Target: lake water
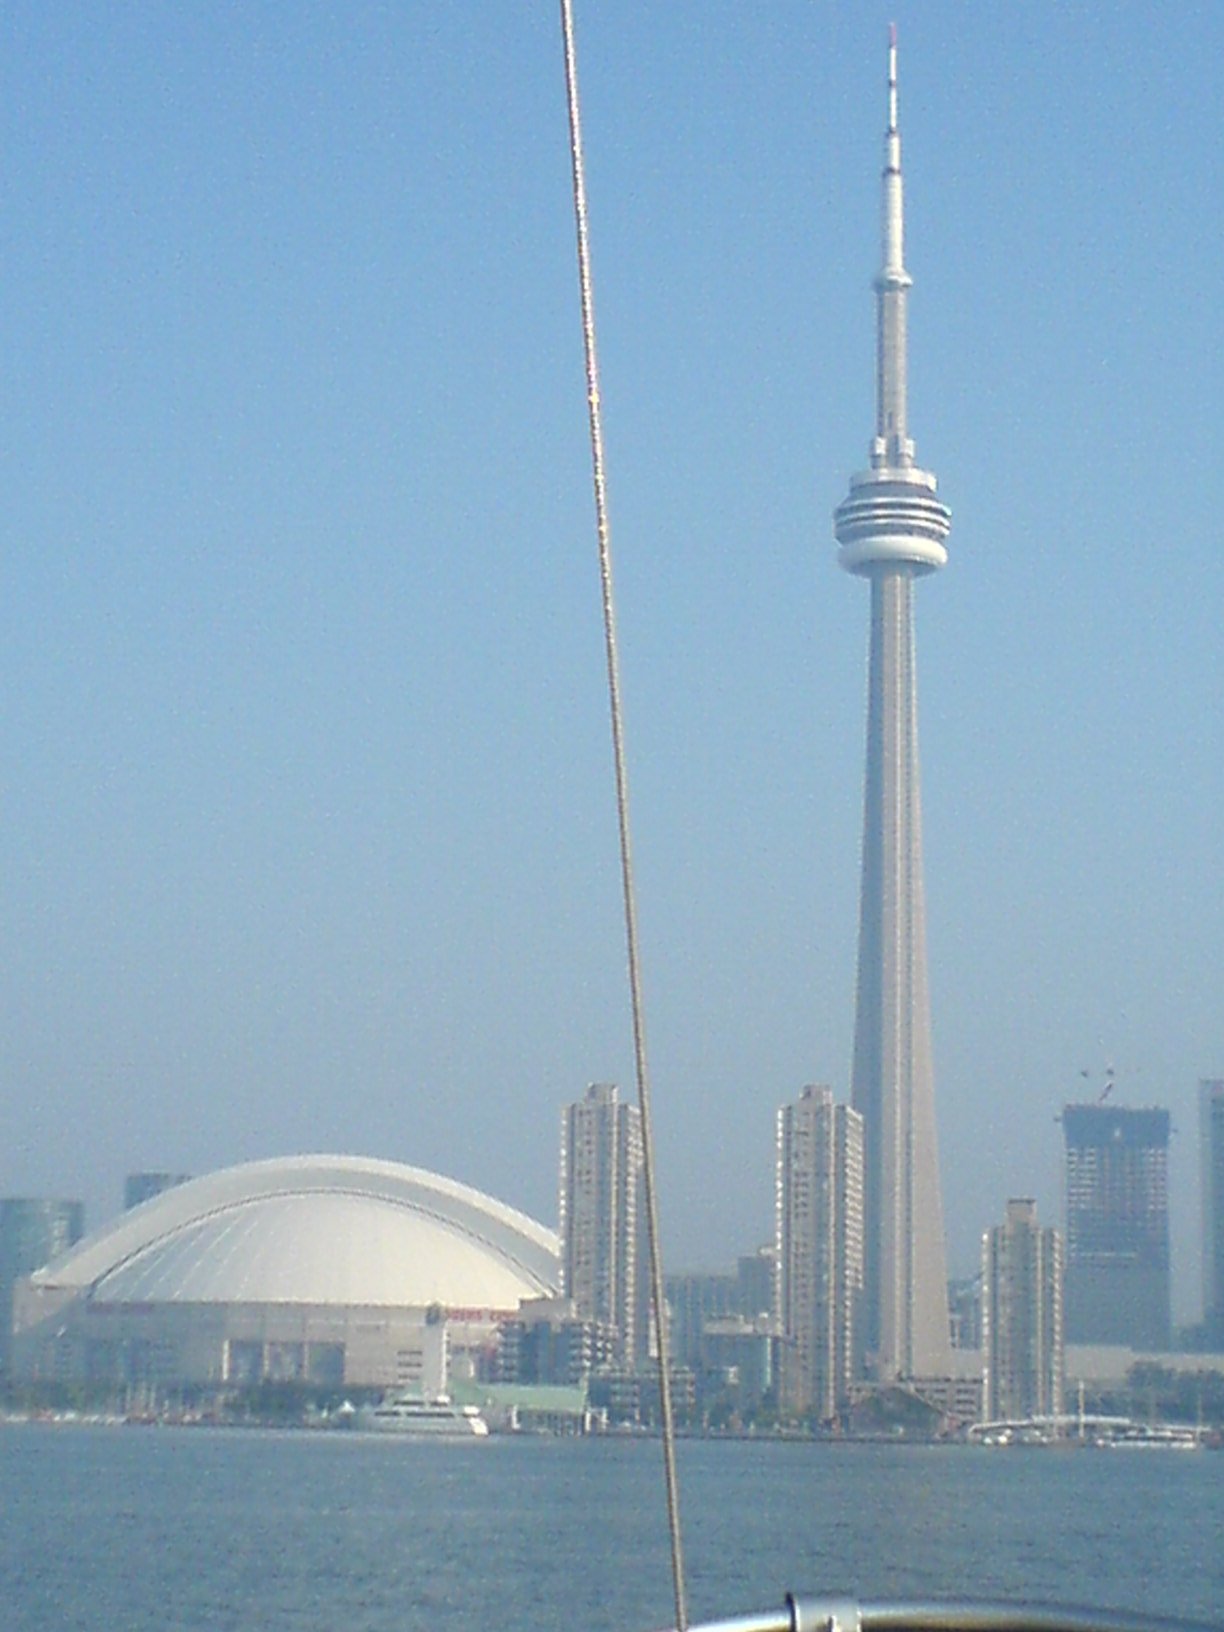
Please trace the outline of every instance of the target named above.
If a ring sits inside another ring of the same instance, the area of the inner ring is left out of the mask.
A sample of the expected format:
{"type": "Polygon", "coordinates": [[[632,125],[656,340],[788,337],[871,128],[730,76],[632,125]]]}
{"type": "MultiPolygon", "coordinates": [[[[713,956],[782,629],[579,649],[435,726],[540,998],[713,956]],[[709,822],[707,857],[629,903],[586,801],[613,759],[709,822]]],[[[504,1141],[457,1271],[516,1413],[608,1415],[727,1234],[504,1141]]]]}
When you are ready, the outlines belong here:
{"type": "MultiPolygon", "coordinates": [[[[557,1628],[648,1632],[672,1619],[658,1442],[513,1438],[444,1445],[341,1434],[11,1425],[0,1426],[0,1627],[10,1632],[402,1632],[444,1626],[511,1632],[557,1628]]],[[[679,1452],[692,1616],[697,1618],[780,1607],[787,1588],[867,1598],[965,1596],[1088,1603],[1218,1622],[1224,1615],[1224,1453],[1074,1452],[862,1445],[684,1441],[679,1452]]]]}

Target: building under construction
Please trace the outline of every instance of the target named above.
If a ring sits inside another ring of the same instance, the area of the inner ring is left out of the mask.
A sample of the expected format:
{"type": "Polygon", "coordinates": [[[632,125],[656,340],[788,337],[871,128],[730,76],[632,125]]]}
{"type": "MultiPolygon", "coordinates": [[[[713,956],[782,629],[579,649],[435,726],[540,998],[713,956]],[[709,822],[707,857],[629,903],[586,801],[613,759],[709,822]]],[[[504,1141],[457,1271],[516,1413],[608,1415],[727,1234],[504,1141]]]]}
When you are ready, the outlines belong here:
{"type": "Polygon", "coordinates": [[[1116,1344],[1150,1352],[1168,1350],[1171,1337],[1170,1272],[1167,1164],[1170,1114],[1164,1109],[1131,1109],[1099,1103],[1067,1105],[1062,1115],[1066,1152],[1066,1240],[1065,1321],[1066,1341],[1076,1344],[1116,1344]]]}

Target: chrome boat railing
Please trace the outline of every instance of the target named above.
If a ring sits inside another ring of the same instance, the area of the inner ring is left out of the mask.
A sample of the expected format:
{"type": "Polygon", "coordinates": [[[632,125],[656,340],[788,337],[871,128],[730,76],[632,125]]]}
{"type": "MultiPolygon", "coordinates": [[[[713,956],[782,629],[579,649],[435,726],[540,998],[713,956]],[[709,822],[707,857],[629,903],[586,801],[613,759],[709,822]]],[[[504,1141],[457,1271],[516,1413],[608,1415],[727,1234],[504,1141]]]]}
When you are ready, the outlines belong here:
{"type": "Polygon", "coordinates": [[[1216,1628],[1175,1618],[1073,1607],[965,1601],[929,1602],[914,1601],[864,1602],[788,1594],[784,1607],[778,1611],[732,1617],[691,1626],[688,1632],[1221,1632],[1216,1628]]]}

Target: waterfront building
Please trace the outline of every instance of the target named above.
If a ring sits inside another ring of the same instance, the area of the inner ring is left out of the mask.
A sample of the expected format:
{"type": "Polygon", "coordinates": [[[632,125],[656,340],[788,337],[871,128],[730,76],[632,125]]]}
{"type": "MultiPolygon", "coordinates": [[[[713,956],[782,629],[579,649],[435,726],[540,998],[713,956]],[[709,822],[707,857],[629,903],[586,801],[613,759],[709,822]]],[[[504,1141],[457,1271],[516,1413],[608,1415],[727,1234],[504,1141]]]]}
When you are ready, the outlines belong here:
{"type": "Polygon", "coordinates": [[[639,1108],[621,1102],[615,1084],[591,1083],[582,1099],[564,1108],[561,1129],[560,1217],[562,1292],[573,1301],[579,1318],[615,1328],[619,1360],[629,1365],[646,1353],[650,1325],[643,1309],[648,1280],[644,1259],[646,1244],[638,1222],[645,1219],[642,1191],[643,1151],[639,1108]]]}
{"type": "Polygon", "coordinates": [[[124,1184],[124,1209],[129,1210],[175,1186],[188,1182],[193,1175],[185,1173],[176,1173],[157,1171],[143,1171],[127,1175],[124,1184]]]}
{"type": "Polygon", "coordinates": [[[1065,1144],[1066,1243],[1066,1341],[1079,1345],[1122,1345],[1151,1352],[1168,1350],[1171,1338],[1170,1267],[1167,1163],[1170,1122],[1168,1110],[1127,1108],[1097,1103],[1065,1106],[1062,1115],[1065,1144]]]}
{"type": "Polygon", "coordinates": [[[916,580],[945,565],[950,512],[936,496],[936,477],[917,466],[907,415],[907,300],[912,281],[904,265],[902,179],[894,34],[888,53],[887,126],[884,145],[882,266],[874,282],[877,308],[876,428],[870,447],[870,469],[855,475],[834,519],[840,565],[870,582],[871,605],[863,846],[852,1101],[863,1120],[865,1245],[864,1337],[872,1374],[880,1380],[946,1377],[951,1368],[946,1289],[946,1259],[937,1151],[923,886],[913,607],[916,580]]]}
{"type": "Polygon", "coordinates": [[[776,1312],[776,1247],[772,1243],[759,1247],[756,1252],[739,1256],[737,1263],[738,1310],[746,1320],[754,1320],[763,1315],[773,1316],[776,1312]]]}
{"type": "Polygon", "coordinates": [[[436,1386],[438,1357],[448,1352],[464,1371],[495,1345],[500,1324],[515,1317],[523,1300],[557,1295],[560,1246],[555,1233],[486,1195],[439,1175],[392,1163],[336,1155],[252,1162],[175,1186],[118,1218],[16,1284],[13,1369],[18,1378],[73,1380],[120,1386],[253,1385],[267,1380],[421,1391],[436,1386]]]}
{"type": "Polygon", "coordinates": [[[773,1388],[777,1335],[772,1320],[764,1315],[753,1319],[732,1315],[707,1318],[702,1333],[698,1374],[699,1394],[703,1407],[746,1413],[755,1412],[773,1388]]]}
{"type": "Polygon", "coordinates": [[[1030,1199],[1009,1200],[1004,1223],[988,1230],[983,1237],[982,1283],[983,1377],[983,1421],[1017,1420],[1062,1414],[1064,1389],[1063,1278],[1063,1248],[1058,1231],[1038,1226],[1035,1202],[1030,1199]]]}
{"type": "Polygon", "coordinates": [[[84,1235],[84,1209],[81,1201],[43,1198],[0,1198],[0,1380],[11,1375],[15,1290],[18,1282],[72,1247],[84,1235]]]}
{"type": "Polygon", "coordinates": [[[515,1319],[503,1323],[499,1333],[497,1378],[500,1382],[527,1385],[585,1387],[592,1373],[613,1364],[617,1348],[614,1328],[579,1319],[572,1299],[558,1297],[524,1301],[515,1319]]]}
{"type": "Polygon", "coordinates": [[[830,1088],[809,1085],[796,1103],[784,1106],[777,1112],[776,1171],[776,1231],[778,1326],[781,1345],[779,1388],[781,1408],[789,1414],[831,1420],[842,1410],[859,1367],[858,1325],[863,1275],[863,1120],[854,1109],[834,1103],[830,1088]]]}
{"type": "MultiPolygon", "coordinates": [[[[634,1366],[610,1366],[594,1374],[589,1384],[589,1404],[610,1423],[654,1426],[659,1424],[661,1415],[658,1357],[651,1357],[634,1366]]],[[[679,1423],[691,1422],[695,1417],[697,1405],[696,1375],[691,1368],[669,1363],[669,1387],[674,1415],[679,1423]]]]}
{"type": "Polygon", "coordinates": [[[681,1273],[666,1276],[665,1284],[669,1323],[669,1354],[677,1364],[694,1367],[700,1365],[702,1335],[708,1320],[740,1313],[738,1279],[732,1273],[681,1273]]]}
{"type": "Polygon", "coordinates": [[[1224,1079],[1206,1079],[1200,1082],[1200,1121],[1201,1195],[1203,1242],[1203,1322],[1206,1341],[1218,1350],[1224,1350],[1224,1079]]]}
{"type": "Polygon", "coordinates": [[[950,1281],[948,1287],[948,1302],[951,1344],[954,1351],[980,1351],[982,1343],[982,1277],[980,1272],[971,1278],[958,1278],[950,1281]]]}
{"type": "Polygon", "coordinates": [[[954,1430],[982,1420],[983,1381],[980,1350],[952,1350],[949,1373],[945,1376],[926,1378],[916,1381],[912,1386],[913,1397],[920,1399],[942,1417],[947,1428],[954,1430]]]}

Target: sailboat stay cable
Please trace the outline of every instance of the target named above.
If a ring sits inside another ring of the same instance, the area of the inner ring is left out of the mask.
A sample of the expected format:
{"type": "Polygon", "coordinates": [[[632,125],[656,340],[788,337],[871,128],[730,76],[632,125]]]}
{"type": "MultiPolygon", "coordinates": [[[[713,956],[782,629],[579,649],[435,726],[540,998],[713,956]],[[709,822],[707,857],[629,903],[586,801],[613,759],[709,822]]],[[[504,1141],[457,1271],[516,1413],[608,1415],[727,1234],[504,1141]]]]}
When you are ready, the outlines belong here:
{"type": "Polygon", "coordinates": [[[644,1193],[647,1213],[652,1302],[656,1333],[665,1480],[677,1632],[685,1632],[688,1624],[679,1509],[674,1417],[672,1401],[664,1282],[659,1230],[651,1102],[645,1033],[637,916],[630,835],[629,805],[610,546],[601,407],[591,271],[572,0],[560,0],[565,63],[571,163],[595,505],[619,833],[622,886],[632,1018],[637,1093],[642,1133],[644,1193]]]}

